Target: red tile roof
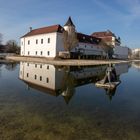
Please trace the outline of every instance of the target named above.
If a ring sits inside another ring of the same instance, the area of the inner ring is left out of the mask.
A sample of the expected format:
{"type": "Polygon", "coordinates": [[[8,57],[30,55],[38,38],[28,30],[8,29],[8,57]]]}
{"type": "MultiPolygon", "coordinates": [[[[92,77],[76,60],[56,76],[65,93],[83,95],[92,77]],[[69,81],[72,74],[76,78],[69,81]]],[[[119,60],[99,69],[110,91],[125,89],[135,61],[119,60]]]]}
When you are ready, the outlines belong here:
{"type": "Polygon", "coordinates": [[[58,32],[62,33],[64,29],[63,28],[61,25],[53,25],[51,26],[45,27],[32,30],[23,36],[21,37],[25,37],[32,36],[42,34],[49,33],[58,32]]]}
{"type": "Polygon", "coordinates": [[[115,34],[108,30],[109,31],[96,32],[93,33],[92,36],[97,37],[101,37],[114,36],[115,38],[115,34]]]}
{"type": "Polygon", "coordinates": [[[80,33],[77,33],[77,38],[79,42],[93,44],[98,44],[101,40],[102,39],[98,38],[88,35],[80,33]]]}

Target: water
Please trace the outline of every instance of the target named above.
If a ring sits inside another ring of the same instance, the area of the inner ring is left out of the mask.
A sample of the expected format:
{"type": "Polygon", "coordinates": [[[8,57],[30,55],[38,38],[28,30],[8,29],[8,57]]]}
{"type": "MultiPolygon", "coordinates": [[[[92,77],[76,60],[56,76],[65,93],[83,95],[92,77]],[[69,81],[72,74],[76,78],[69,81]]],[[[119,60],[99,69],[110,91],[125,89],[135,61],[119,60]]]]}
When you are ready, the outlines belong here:
{"type": "Polygon", "coordinates": [[[11,63],[1,63],[0,66],[0,140],[95,140],[140,140],[140,134],[140,89],[139,85],[140,81],[140,63],[126,64],[118,64],[115,66],[117,73],[117,75],[121,82],[119,86],[114,90],[106,90],[102,88],[96,88],[95,83],[104,77],[106,66],[86,67],[56,67],[52,65],[20,62],[19,64],[11,63]]]}

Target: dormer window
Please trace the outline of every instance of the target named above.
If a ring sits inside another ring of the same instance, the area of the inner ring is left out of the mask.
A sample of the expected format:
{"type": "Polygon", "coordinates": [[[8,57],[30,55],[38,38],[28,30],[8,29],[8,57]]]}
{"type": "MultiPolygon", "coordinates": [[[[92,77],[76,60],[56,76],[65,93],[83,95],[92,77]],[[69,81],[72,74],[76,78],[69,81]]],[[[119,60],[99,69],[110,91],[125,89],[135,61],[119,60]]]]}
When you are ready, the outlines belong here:
{"type": "Polygon", "coordinates": [[[85,39],[85,36],[83,36],[83,39],[85,39]]]}
{"type": "Polygon", "coordinates": [[[61,28],[61,32],[62,31],[65,29],[61,28]]]}

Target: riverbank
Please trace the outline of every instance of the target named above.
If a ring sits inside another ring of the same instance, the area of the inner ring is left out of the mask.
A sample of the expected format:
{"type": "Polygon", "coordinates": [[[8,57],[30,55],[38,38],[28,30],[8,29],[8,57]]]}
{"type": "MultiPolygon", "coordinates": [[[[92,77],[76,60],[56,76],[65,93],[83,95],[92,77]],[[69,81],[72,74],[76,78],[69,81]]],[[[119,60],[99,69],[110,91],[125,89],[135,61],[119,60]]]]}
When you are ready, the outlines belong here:
{"type": "MultiPolygon", "coordinates": [[[[80,59],[82,60],[67,59],[63,60],[65,59],[51,59],[45,58],[35,57],[31,57],[15,56],[7,56],[6,58],[7,60],[18,61],[30,62],[41,63],[45,63],[55,65],[63,65],[61,66],[69,65],[74,66],[81,65],[79,66],[86,65],[102,65],[111,63],[115,64],[120,63],[128,63],[132,61],[133,60],[88,60],[80,59]]],[[[138,61],[140,61],[139,59],[138,61]]]]}

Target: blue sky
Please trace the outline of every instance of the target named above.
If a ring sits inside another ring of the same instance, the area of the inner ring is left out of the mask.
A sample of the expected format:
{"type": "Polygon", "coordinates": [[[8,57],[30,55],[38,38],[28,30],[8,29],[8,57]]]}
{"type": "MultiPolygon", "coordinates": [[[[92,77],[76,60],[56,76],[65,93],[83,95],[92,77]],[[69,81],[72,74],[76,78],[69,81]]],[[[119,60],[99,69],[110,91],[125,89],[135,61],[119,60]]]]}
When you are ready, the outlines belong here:
{"type": "Polygon", "coordinates": [[[29,31],[29,27],[37,28],[46,26],[54,24],[59,24],[64,25],[68,17],[71,16],[78,32],[89,34],[96,31],[101,31],[109,29],[109,30],[113,31],[116,35],[121,37],[123,45],[127,45],[131,48],[140,48],[140,0],[0,0],[0,33],[2,33],[4,42],[10,39],[13,39],[19,41],[20,37],[29,31]]]}

